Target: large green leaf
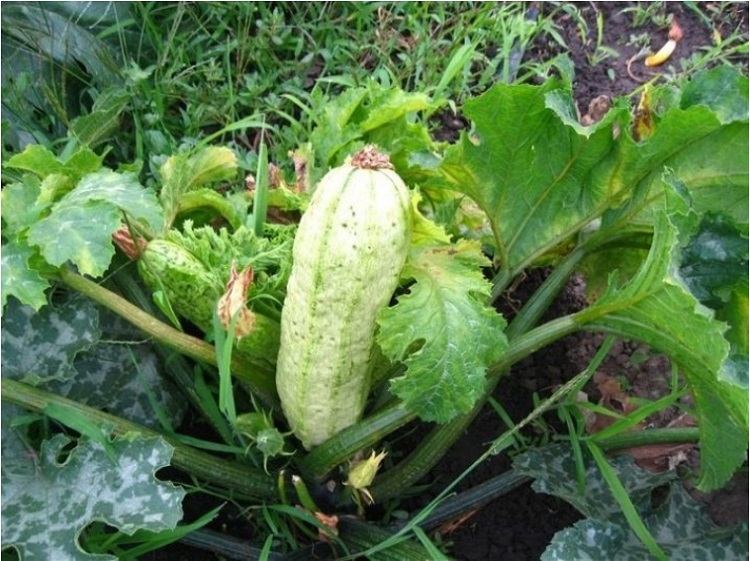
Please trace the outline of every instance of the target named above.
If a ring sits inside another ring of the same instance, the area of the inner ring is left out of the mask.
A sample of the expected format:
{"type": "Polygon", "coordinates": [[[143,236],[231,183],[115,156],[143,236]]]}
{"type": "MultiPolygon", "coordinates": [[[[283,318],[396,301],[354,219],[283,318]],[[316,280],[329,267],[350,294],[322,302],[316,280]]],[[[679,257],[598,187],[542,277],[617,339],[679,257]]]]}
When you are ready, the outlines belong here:
{"type": "Polygon", "coordinates": [[[69,261],[75,264],[81,273],[99,276],[107,269],[114,254],[114,247],[111,240],[112,233],[121,225],[123,212],[133,219],[156,231],[160,230],[163,221],[161,208],[155,195],[140,185],[133,174],[121,174],[106,169],[85,176],[76,187],[61,198],[52,208],[50,214],[32,225],[28,231],[28,239],[30,243],[39,247],[42,255],[52,266],[60,266],[69,261]]]}
{"type": "MultiPolygon", "coordinates": [[[[577,491],[576,463],[569,446],[554,445],[524,453],[515,459],[514,469],[535,479],[533,486],[535,491],[558,496],[571,504],[588,518],[557,533],[541,557],[542,561],[597,561],[601,560],[622,561],[640,561],[650,558],[649,552],[630,529],[613,496],[607,483],[593,462],[586,462],[586,486],[583,495],[577,491]]],[[[654,539],[670,559],[689,561],[713,560],[738,561],[746,558],[747,544],[747,524],[733,528],[719,528],[711,521],[702,504],[692,499],[684,489],[674,472],[652,473],[637,467],[630,457],[620,456],[612,459],[610,463],[654,539]],[[653,490],[669,483],[667,496],[661,504],[655,506],[652,497],[653,490]]]]}
{"type": "Polygon", "coordinates": [[[409,294],[400,296],[396,305],[385,309],[379,314],[377,340],[384,354],[391,360],[404,362],[407,368],[405,375],[392,380],[392,391],[404,401],[407,408],[415,412],[424,420],[444,422],[470,410],[484,390],[486,367],[501,356],[508,346],[504,332],[505,320],[485,304],[490,288],[480,269],[489,264],[476,242],[464,240],[452,244],[441,229],[415,211],[412,246],[402,276],[416,281],[409,289],[409,294]]]}
{"type": "Polygon", "coordinates": [[[68,437],[59,434],[44,442],[38,457],[26,448],[8,425],[4,423],[2,445],[3,468],[2,473],[2,539],[4,547],[15,546],[23,560],[88,561],[116,560],[114,556],[89,554],[82,550],[78,542],[79,535],[87,525],[95,521],[104,521],[130,536],[138,529],[160,531],[175,528],[182,516],[181,503],[186,491],[175,486],[158,481],[153,474],[170,463],[173,448],[160,438],[119,438],[109,443],[115,455],[114,462],[101,445],[83,438],[62,462],[59,458],[71,441],[68,437]]]}
{"type": "Polygon", "coordinates": [[[665,167],[671,169],[677,179],[689,190],[694,210],[699,213],[710,212],[727,214],[740,224],[748,224],[747,198],[748,194],[748,92],[747,79],[732,68],[723,67],[698,74],[674,94],[675,101],[662,108],[653,108],[655,124],[652,135],[638,143],[629,135],[623,135],[618,156],[620,163],[612,179],[632,187],[632,196],[622,208],[612,210],[604,218],[604,226],[611,224],[616,228],[631,222],[652,224],[654,213],[658,213],[663,206],[664,191],[661,185],[661,177],[665,167]]]}
{"type": "Polygon", "coordinates": [[[494,231],[498,257],[504,268],[518,272],[537,257],[566,239],[594,217],[603,212],[624,187],[619,184],[607,181],[612,169],[616,142],[614,131],[616,126],[623,126],[627,117],[626,108],[621,104],[593,127],[581,127],[572,116],[572,102],[568,93],[554,80],[540,87],[523,85],[510,86],[498,84],[481,96],[466,103],[464,112],[475,124],[476,136],[464,134],[459,142],[448,150],[441,168],[451,188],[469,195],[488,214],[494,231]]]}
{"type": "MultiPolygon", "coordinates": [[[[701,449],[701,474],[697,485],[703,490],[719,488],[744,461],[748,437],[747,395],[746,391],[724,380],[721,371],[726,368],[729,345],[723,335],[727,325],[715,320],[711,311],[700,304],[685,286],[675,271],[679,263],[679,248],[678,231],[666,212],[657,215],[651,250],[640,270],[624,287],[618,289],[614,285],[592,306],[575,315],[578,321],[587,328],[613,333],[626,338],[644,341],[653,348],[668,355],[685,374],[695,400],[695,414],[699,422],[701,449]]],[[[682,203],[673,190],[667,189],[668,196],[676,201],[671,207],[676,209],[682,203]]]]}
{"type": "MultiPolygon", "coordinates": [[[[726,107],[713,105],[715,95],[681,100],[683,105],[669,104],[662,114],[655,114],[653,133],[638,143],[629,132],[628,104],[621,99],[600,122],[586,128],[578,123],[569,91],[553,80],[542,86],[498,84],[483,95],[467,102],[463,112],[474,122],[474,133],[465,133],[459,142],[448,150],[440,167],[443,178],[435,183],[469,195],[485,211],[493,227],[498,261],[513,276],[604,214],[602,229],[609,225],[619,230],[634,222],[653,224],[653,213],[663,206],[662,172],[669,166],[691,192],[697,211],[729,212],[739,223],[747,223],[747,121],[726,119],[726,107]]],[[[696,77],[696,88],[707,88],[724,77],[713,74],[696,77]]],[[[747,100],[746,89],[733,94],[747,100]]]]}

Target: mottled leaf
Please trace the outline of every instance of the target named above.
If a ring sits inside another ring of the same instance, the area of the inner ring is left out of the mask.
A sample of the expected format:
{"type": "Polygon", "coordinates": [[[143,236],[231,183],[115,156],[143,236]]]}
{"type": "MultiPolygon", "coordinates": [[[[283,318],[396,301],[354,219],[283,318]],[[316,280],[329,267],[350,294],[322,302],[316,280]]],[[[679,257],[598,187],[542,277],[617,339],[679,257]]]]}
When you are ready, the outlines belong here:
{"type": "Polygon", "coordinates": [[[28,233],[28,239],[31,244],[39,246],[41,253],[49,264],[59,267],[69,261],[75,264],[81,273],[97,277],[104,273],[108,268],[115,251],[111,239],[112,233],[121,225],[121,213],[117,208],[103,201],[92,201],[79,206],[66,205],[61,208],[55,208],[52,213],[32,226],[28,233]]]}
{"type": "Polygon", "coordinates": [[[169,465],[173,448],[160,438],[136,439],[119,438],[111,442],[116,460],[112,461],[100,444],[82,439],[63,461],[59,459],[70,442],[68,437],[58,434],[43,443],[38,459],[27,451],[22,458],[6,463],[6,458],[18,453],[18,439],[11,440],[12,447],[6,448],[5,434],[3,440],[2,502],[2,545],[15,547],[24,560],[51,559],[57,561],[116,560],[114,556],[89,554],[82,550],[78,542],[79,533],[91,522],[102,521],[129,535],[140,529],[159,531],[175,528],[182,516],[181,503],[186,491],[172,485],[159,482],[153,475],[159,468],[169,465]]]}
{"type": "Polygon", "coordinates": [[[46,304],[46,291],[51,284],[33,268],[30,262],[34,255],[34,251],[23,243],[11,241],[2,245],[2,250],[0,280],[0,295],[1,301],[0,310],[4,310],[9,297],[12,296],[16,298],[22,303],[30,306],[37,310],[46,304]]]}
{"type": "MultiPolygon", "coordinates": [[[[570,445],[554,444],[530,450],[516,457],[513,464],[514,470],[535,479],[532,487],[536,492],[558,496],[573,506],[586,517],[603,520],[616,519],[626,524],[625,520],[609,486],[593,461],[589,460],[586,465],[584,493],[578,490],[577,467],[570,445]]],[[[638,468],[630,456],[620,455],[608,460],[639,513],[649,508],[653,489],[672,480],[676,475],[672,472],[654,473],[638,468]]]]}
{"type": "Polygon", "coordinates": [[[164,417],[176,426],[180,422],[186,406],[178,391],[165,376],[151,344],[145,341],[143,334],[119,317],[81,297],[69,296],[63,303],[46,307],[38,312],[11,299],[2,321],[2,376],[21,380],[94,407],[101,408],[135,422],[154,428],[161,428],[154,407],[159,408],[164,417]]]}
{"type": "Polygon", "coordinates": [[[38,220],[46,205],[36,203],[41,191],[40,182],[34,175],[26,174],[20,182],[10,184],[2,187],[2,219],[4,223],[3,234],[7,238],[11,235],[16,235],[20,233],[38,220]]]}
{"type": "Polygon", "coordinates": [[[99,315],[93,302],[81,297],[69,299],[57,306],[47,306],[38,312],[14,299],[10,299],[2,319],[1,347],[2,351],[2,376],[36,384],[55,379],[68,379],[75,375],[73,362],[77,354],[90,348],[100,337],[99,315]]]}
{"type": "Polygon", "coordinates": [[[409,294],[400,296],[396,305],[385,309],[379,314],[377,340],[384,354],[391,360],[404,362],[407,368],[405,375],[392,380],[391,390],[404,401],[407,408],[415,412],[424,420],[444,422],[470,410],[483,391],[487,366],[500,357],[508,346],[504,332],[505,320],[485,304],[490,287],[481,270],[489,262],[481,253],[478,243],[464,240],[451,244],[442,230],[415,211],[412,246],[402,276],[416,281],[409,287],[409,294]]]}
{"type": "Polygon", "coordinates": [[[132,328],[121,319],[103,309],[99,309],[102,339],[91,348],[78,354],[74,361],[75,376],[63,381],[53,381],[45,385],[46,389],[91,406],[108,411],[119,416],[155,429],[161,429],[154,407],[158,407],[173,426],[178,425],[186,409],[186,403],[177,389],[165,376],[152,345],[143,341],[143,334],[132,328]]]}
{"type": "MultiPolygon", "coordinates": [[[[614,561],[640,561],[650,558],[648,551],[630,529],[613,496],[607,483],[592,461],[586,462],[585,489],[583,494],[578,493],[575,461],[569,445],[552,445],[524,453],[515,459],[514,468],[521,473],[536,478],[532,486],[536,491],[557,496],[569,502],[588,518],[556,534],[542,556],[542,561],[599,561],[604,559],[614,561]]],[[[746,558],[748,536],[746,523],[737,527],[719,528],[709,518],[703,506],[688,495],[674,472],[654,473],[639,468],[629,456],[618,456],[609,461],[629,495],[650,533],[669,559],[689,561],[717,560],[738,561],[746,558]],[[655,488],[668,484],[666,497],[662,503],[654,503],[652,494],[655,488]]]]}

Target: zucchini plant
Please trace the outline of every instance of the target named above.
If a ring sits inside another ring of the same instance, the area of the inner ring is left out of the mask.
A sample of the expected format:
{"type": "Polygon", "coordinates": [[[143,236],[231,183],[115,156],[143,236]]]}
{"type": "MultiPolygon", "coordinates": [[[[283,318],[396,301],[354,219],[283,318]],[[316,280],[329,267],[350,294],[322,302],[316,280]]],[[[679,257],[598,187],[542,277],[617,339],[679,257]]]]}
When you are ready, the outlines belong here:
{"type": "MultiPolygon", "coordinates": [[[[335,546],[347,547],[346,532],[336,538],[330,515],[397,498],[416,485],[458,440],[512,365],[564,336],[583,329],[641,341],[671,358],[690,389],[701,463],[694,482],[701,491],[720,488],[745,461],[747,444],[747,214],[748,168],[747,78],[721,66],[682,84],[643,88],[636,112],[630,99],[619,99],[598,123],[580,124],[568,84],[554,78],[539,86],[498,84],[462,108],[471,125],[454,145],[431,140],[427,118],[442,101],[373,84],[347,90],[325,108],[307,144],[295,150],[292,164],[257,182],[239,179],[238,159],[230,148],[198,146],[168,158],[157,174],[104,167],[104,157],[84,146],[63,158],[36,144],[4,161],[2,284],[4,314],[2,398],[72,428],[104,458],[137,433],[198,480],[250,505],[271,505],[294,527],[314,538],[319,530],[335,546]],[[133,324],[159,348],[175,350],[195,364],[174,368],[180,391],[215,431],[219,442],[184,437],[164,417],[148,428],[125,413],[102,412],[80,391],[73,396],[53,382],[63,379],[75,386],[74,358],[102,338],[95,321],[84,331],[80,318],[60,315],[58,296],[78,292],[133,324]],[[252,327],[235,338],[231,323],[215,322],[217,306],[234,270],[252,270],[239,310],[253,315],[252,327]],[[509,323],[492,306],[526,269],[548,265],[553,271],[509,323]],[[578,312],[539,324],[552,301],[576,271],[587,280],[591,305],[578,312]],[[78,346],[63,336],[47,348],[28,335],[39,320],[92,335],[78,346]],[[399,450],[394,431],[414,422],[431,423],[414,450],[399,450]],[[239,415],[224,415],[214,396],[226,390],[226,372],[232,373],[239,415]],[[43,373],[28,356],[42,348],[60,349],[43,373]],[[9,352],[15,368],[4,368],[9,352]]],[[[33,520],[3,538],[23,551],[33,520]]],[[[4,482],[4,488],[18,484],[28,465],[4,482]]],[[[138,464],[149,475],[167,460],[138,464]]],[[[47,441],[45,450],[60,450],[63,441],[47,441]]],[[[174,509],[174,497],[153,509],[174,509]]],[[[126,531],[133,529],[120,519],[112,521],[126,531]]],[[[30,508],[9,501],[2,508],[30,508]]]]}

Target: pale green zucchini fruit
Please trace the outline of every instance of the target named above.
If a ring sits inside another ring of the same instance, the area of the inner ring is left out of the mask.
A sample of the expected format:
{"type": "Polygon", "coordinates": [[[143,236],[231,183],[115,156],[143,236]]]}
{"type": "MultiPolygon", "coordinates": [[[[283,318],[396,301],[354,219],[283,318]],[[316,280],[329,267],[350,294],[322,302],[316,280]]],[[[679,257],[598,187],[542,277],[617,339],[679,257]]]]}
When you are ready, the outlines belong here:
{"type": "Polygon", "coordinates": [[[368,369],[374,339],[377,313],[388,304],[396,288],[408,252],[411,224],[409,191],[387,160],[372,147],[367,147],[352,157],[350,162],[332,170],[321,180],[300,223],[293,248],[293,266],[282,313],[280,349],[277,362],[277,386],[283,409],[293,431],[307,449],[314,447],[361,418],[370,387],[368,369]]]}

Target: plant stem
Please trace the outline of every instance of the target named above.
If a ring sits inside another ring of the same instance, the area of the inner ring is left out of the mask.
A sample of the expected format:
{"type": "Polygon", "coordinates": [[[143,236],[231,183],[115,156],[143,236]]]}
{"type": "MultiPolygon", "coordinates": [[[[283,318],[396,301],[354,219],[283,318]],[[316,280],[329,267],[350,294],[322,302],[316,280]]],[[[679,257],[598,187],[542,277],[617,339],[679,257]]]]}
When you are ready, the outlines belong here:
{"type": "Polygon", "coordinates": [[[359,450],[376,444],[386,435],[414,419],[416,415],[405,410],[400,403],[388,407],[360,422],[345,429],[315,448],[297,463],[300,472],[308,478],[321,479],[335,467],[346,460],[359,450]]]}
{"type": "MultiPolygon", "coordinates": [[[[182,354],[202,362],[215,366],[217,362],[213,346],[195,337],[186,334],[159,320],[110,290],[64,267],[60,271],[60,278],[65,284],[119,315],[158,341],[182,354]]],[[[276,401],[274,380],[269,376],[262,375],[257,372],[251,372],[245,364],[235,358],[232,362],[232,371],[239,380],[248,385],[252,392],[261,397],[265,402],[272,403],[276,401]]]]}
{"type": "Polygon", "coordinates": [[[506,334],[511,340],[534,327],[545,313],[568,279],[587,253],[581,248],[576,248],[558,265],[516,315],[506,330],[506,334]]]}
{"type": "MultiPolygon", "coordinates": [[[[155,349],[162,359],[165,368],[173,377],[179,390],[183,392],[204,418],[217,432],[227,444],[235,444],[231,428],[226,420],[220,413],[215,405],[211,410],[210,405],[204,402],[196,385],[194,375],[187,361],[179,354],[170,352],[163,344],[156,344],[155,349]]],[[[114,279],[115,285],[131,300],[135,301],[141,309],[153,314],[157,313],[150,300],[132,276],[129,271],[120,270],[114,279]]]]}
{"type": "Polygon", "coordinates": [[[679,427],[675,428],[660,428],[636,431],[629,431],[603,439],[597,439],[595,434],[589,438],[594,441],[603,449],[607,451],[612,451],[635,447],[662,444],[670,444],[691,443],[698,442],[699,438],[699,428],[695,427],[679,427]]]}
{"type": "Polygon", "coordinates": [[[51,404],[68,409],[84,417],[93,424],[110,429],[117,435],[137,433],[145,437],[153,437],[160,436],[174,447],[172,464],[200,479],[229,490],[238,498],[249,499],[271,499],[276,497],[276,487],[274,479],[262,472],[244,464],[222,459],[195,449],[182,443],[177,439],[132,422],[60,396],[11,379],[2,379],[0,383],[0,395],[2,399],[36,412],[42,413],[51,404]]]}

